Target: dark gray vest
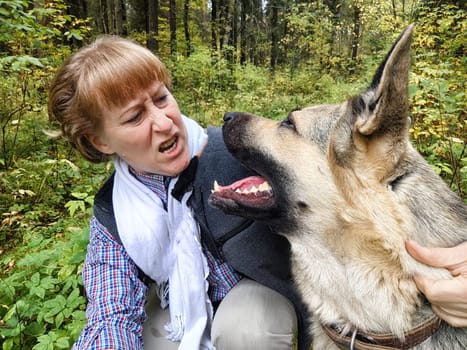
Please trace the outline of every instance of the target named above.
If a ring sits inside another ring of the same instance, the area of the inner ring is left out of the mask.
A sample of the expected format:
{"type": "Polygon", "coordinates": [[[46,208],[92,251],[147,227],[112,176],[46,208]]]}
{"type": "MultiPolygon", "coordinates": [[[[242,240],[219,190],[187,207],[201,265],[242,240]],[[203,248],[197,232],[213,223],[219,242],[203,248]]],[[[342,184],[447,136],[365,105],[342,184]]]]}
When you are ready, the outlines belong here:
{"type": "Polygon", "coordinates": [[[209,205],[208,199],[216,179],[222,186],[253,174],[239,163],[226,149],[220,128],[208,127],[208,144],[199,161],[193,186],[193,194],[190,203],[194,210],[195,216],[200,225],[203,239],[213,253],[226,261],[237,271],[251,279],[255,280],[285,295],[294,305],[297,313],[299,328],[299,350],[310,349],[311,337],[309,333],[309,316],[294,286],[291,278],[290,257],[290,245],[284,237],[274,233],[268,225],[236,216],[226,215],[220,210],[209,205]]]}
{"type": "MultiPolygon", "coordinates": [[[[208,204],[208,199],[216,179],[221,185],[225,185],[252,174],[230,155],[223,142],[221,128],[208,127],[208,144],[197,164],[190,172],[194,172],[194,181],[182,179],[183,173],[178,182],[183,183],[187,190],[193,189],[193,193],[189,203],[193,209],[197,220],[201,228],[202,240],[216,257],[228,263],[239,273],[263,284],[283,294],[294,304],[298,319],[299,335],[298,340],[299,350],[308,350],[312,339],[309,333],[309,316],[303,303],[292,282],[290,264],[290,245],[284,237],[274,233],[268,225],[236,216],[228,215],[208,204]]],[[[98,192],[94,202],[94,213],[97,218],[121,244],[116,225],[112,205],[113,174],[98,192]]],[[[141,273],[139,277],[145,280],[145,276],[141,273]]]]}

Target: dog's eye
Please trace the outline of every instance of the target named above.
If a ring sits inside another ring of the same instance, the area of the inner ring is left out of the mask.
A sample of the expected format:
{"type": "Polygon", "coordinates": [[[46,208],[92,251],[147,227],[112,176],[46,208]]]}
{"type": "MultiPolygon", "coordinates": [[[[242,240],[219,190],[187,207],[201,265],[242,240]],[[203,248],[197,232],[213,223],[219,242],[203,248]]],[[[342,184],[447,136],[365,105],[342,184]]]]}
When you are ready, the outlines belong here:
{"type": "Polygon", "coordinates": [[[285,127],[293,130],[296,131],[295,125],[294,122],[292,115],[293,114],[289,114],[287,118],[283,120],[280,124],[280,127],[285,127]]]}

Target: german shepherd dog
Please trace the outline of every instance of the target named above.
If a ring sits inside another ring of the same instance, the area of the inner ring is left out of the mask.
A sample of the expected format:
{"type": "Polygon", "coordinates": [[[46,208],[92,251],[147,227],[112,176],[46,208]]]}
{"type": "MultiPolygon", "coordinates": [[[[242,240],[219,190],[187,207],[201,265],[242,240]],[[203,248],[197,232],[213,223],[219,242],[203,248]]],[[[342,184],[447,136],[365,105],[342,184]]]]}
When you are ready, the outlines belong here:
{"type": "Polygon", "coordinates": [[[450,327],[434,315],[430,306],[411,279],[416,272],[436,278],[452,278],[446,269],[428,267],[416,261],[406,252],[405,241],[409,238],[423,245],[450,247],[467,240],[467,206],[443,182],[411,144],[408,137],[410,120],[408,116],[408,78],[413,25],[406,28],[383,61],[367,91],[339,105],[321,105],[292,111],[285,120],[279,122],[246,113],[231,112],[224,115],[223,136],[229,152],[258,176],[243,179],[233,184],[215,185],[209,202],[225,212],[268,222],[280,234],[284,235],[291,244],[292,273],[298,289],[312,314],[314,350],[333,349],[467,349],[467,329],[450,327]]]}

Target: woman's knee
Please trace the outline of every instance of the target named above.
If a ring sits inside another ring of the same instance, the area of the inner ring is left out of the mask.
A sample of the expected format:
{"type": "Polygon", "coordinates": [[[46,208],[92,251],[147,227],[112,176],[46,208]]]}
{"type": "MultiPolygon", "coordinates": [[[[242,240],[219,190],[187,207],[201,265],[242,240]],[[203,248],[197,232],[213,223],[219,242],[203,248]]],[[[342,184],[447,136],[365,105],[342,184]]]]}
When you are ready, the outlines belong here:
{"type": "Polygon", "coordinates": [[[160,305],[160,301],[156,294],[154,287],[153,287],[148,291],[147,296],[146,313],[148,317],[143,327],[144,349],[153,350],[157,349],[172,350],[176,350],[179,346],[179,342],[172,342],[166,338],[167,332],[164,327],[170,320],[170,316],[169,309],[161,309],[160,305]]]}
{"type": "Polygon", "coordinates": [[[297,321],[295,311],[291,302],[279,293],[254,281],[248,279],[244,279],[231,290],[221,303],[215,315],[211,334],[213,342],[218,350],[250,349],[259,350],[276,350],[292,349],[297,329],[297,321]]]}

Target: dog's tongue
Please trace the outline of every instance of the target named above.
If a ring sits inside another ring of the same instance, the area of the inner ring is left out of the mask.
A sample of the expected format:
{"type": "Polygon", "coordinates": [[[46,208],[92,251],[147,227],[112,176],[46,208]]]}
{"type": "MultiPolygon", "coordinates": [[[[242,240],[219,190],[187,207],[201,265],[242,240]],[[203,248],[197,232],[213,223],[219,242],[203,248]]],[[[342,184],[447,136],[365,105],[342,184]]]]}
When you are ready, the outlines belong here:
{"type": "Polygon", "coordinates": [[[237,193],[244,194],[257,193],[262,192],[271,191],[272,189],[268,182],[262,177],[258,176],[252,176],[237,181],[230,185],[222,186],[217,183],[217,181],[214,182],[214,187],[213,192],[218,192],[233,191],[237,193]]]}

